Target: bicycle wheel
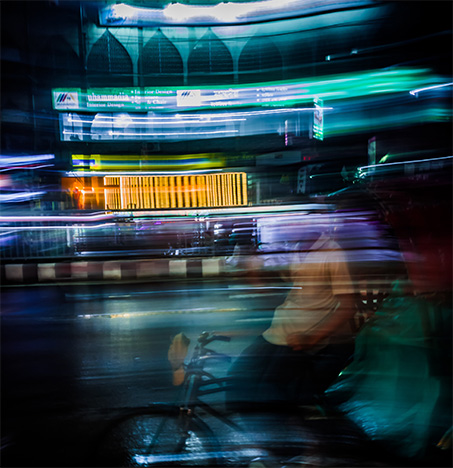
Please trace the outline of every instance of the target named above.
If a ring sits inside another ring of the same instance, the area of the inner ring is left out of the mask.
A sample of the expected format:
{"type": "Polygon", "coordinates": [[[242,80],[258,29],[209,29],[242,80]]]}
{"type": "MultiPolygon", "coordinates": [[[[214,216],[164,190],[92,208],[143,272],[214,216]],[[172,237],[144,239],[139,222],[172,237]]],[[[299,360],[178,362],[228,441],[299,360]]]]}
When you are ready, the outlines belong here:
{"type": "Polygon", "coordinates": [[[218,442],[209,427],[199,419],[180,413],[178,409],[153,409],[135,410],[112,422],[102,436],[97,444],[95,456],[96,466],[108,466],[112,467],[123,466],[211,466],[218,464],[220,453],[218,442]]]}

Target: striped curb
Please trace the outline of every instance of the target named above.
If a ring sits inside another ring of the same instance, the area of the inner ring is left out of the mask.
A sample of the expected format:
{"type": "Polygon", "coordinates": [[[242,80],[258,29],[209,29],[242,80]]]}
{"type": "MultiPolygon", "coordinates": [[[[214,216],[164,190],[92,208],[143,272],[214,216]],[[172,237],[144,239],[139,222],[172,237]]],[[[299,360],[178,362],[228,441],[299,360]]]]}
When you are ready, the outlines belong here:
{"type": "Polygon", "coordinates": [[[216,257],[212,258],[168,259],[133,260],[82,261],[51,263],[41,263],[5,264],[1,265],[1,285],[16,284],[23,284],[46,283],[72,281],[90,281],[94,280],[115,281],[166,278],[199,278],[214,277],[226,274],[232,273],[231,269],[225,267],[225,257],[216,257]]]}

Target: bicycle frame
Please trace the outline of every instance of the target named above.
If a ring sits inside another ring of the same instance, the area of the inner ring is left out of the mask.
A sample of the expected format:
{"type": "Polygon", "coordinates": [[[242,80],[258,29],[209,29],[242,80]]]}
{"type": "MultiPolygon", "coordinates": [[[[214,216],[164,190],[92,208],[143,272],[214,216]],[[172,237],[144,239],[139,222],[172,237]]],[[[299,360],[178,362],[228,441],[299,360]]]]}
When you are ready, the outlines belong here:
{"type": "Polygon", "coordinates": [[[203,369],[207,360],[212,359],[223,359],[231,362],[231,357],[225,354],[219,353],[205,346],[213,341],[230,341],[230,337],[221,335],[210,334],[207,332],[202,332],[199,337],[197,344],[193,352],[189,363],[185,365],[185,376],[183,386],[183,396],[180,400],[180,411],[185,414],[193,417],[195,408],[199,407],[225,424],[238,431],[242,431],[241,427],[207,403],[199,398],[209,394],[221,392],[227,389],[228,377],[218,378],[203,369]]]}

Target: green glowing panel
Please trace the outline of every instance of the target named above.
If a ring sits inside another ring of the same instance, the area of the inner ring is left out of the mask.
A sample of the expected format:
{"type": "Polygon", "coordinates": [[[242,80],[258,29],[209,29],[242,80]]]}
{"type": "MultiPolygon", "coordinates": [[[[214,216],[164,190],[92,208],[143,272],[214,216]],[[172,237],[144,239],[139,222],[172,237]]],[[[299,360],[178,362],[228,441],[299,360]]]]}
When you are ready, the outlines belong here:
{"type": "Polygon", "coordinates": [[[152,111],[170,111],[177,112],[191,110],[222,109],[246,107],[272,107],[311,106],[314,99],[334,101],[380,95],[407,92],[419,86],[438,83],[440,79],[429,74],[429,70],[423,69],[398,69],[392,70],[378,70],[351,74],[333,75],[321,77],[315,81],[292,80],[241,85],[204,87],[130,88],[100,88],[83,90],[79,89],[52,89],[54,110],[72,110],[100,112],[133,111],[143,112],[152,111]]]}
{"type": "Polygon", "coordinates": [[[84,96],[85,105],[87,110],[104,111],[118,110],[127,111],[142,111],[142,100],[140,88],[95,88],[93,89],[89,89],[84,96]]]}

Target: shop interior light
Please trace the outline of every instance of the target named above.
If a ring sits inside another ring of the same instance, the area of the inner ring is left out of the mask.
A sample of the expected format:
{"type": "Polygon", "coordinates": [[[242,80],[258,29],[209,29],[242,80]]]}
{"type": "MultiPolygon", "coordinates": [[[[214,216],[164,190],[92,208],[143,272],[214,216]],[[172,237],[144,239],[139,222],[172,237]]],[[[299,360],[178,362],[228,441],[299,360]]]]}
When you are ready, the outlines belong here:
{"type": "Polygon", "coordinates": [[[231,23],[236,22],[238,18],[251,12],[253,7],[249,4],[243,3],[237,3],[233,4],[229,2],[227,3],[220,3],[213,6],[201,5],[190,5],[178,3],[173,3],[166,6],[164,10],[165,17],[172,22],[190,22],[201,19],[212,20],[216,22],[222,22],[231,23]]]}
{"type": "Polygon", "coordinates": [[[138,20],[139,14],[142,9],[128,5],[124,4],[115,4],[108,8],[106,12],[105,16],[101,16],[101,25],[103,20],[108,24],[113,25],[131,21],[138,20]]]}
{"type": "Polygon", "coordinates": [[[177,175],[158,175],[146,176],[141,174],[113,176],[109,175],[104,177],[105,195],[105,208],[111,210],[169,208],[200,208],[231,206],[242,206],[247,205],[247,188],[245,183],[247,176],[245,172],[213,174],[202,174],[193,172],[181,177],[182,171],[177,175]],[[216,197],[211,196],[215,193],[216,197]]]}
{"type": "Polygon", "coordinates": [[[369,5],[372,0],[344,0],[340,2],[336,0],[323,0],[323,2],[314,2],[310,0],[264,0],[255,2],[221,2],[211,5],[200,5],[179,3],[175,2],[169,3],[163,8],[150,8],[133,6],[122,3],[108,6],[100,10],[99,15],[101,26],[130,26],[163,25],[167,24],[176,25],[192,24],[200,26],[210,24],[235,24],[292,18],[306,14],[334,9],[369,5]]]}

